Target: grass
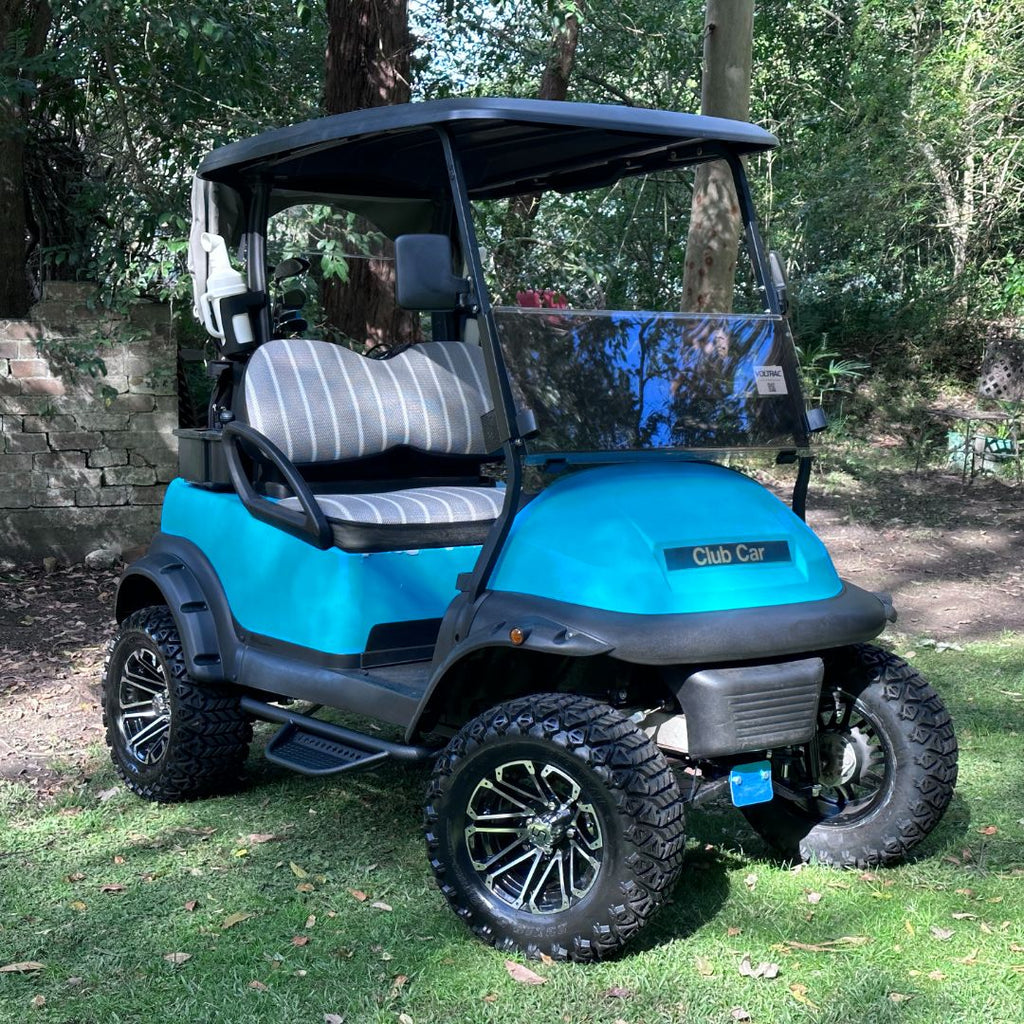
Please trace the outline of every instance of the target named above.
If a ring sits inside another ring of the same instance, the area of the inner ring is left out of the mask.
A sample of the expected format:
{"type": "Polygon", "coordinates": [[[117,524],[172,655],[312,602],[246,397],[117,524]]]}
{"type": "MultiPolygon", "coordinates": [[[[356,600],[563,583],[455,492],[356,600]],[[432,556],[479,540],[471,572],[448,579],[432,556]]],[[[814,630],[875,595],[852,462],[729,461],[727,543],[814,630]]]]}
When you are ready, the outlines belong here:
{"type": "Polygon", "coordinates": [[[672,903],[618,962],[591,966],[533,964],[545,985],[517,984],[505,970],[506,956],[473,940],[432,885],[418,828],[426,771],[393,768],[321,782],[285,775],[258,758],[251,760],[253,783],[240,795],[179,806],[147,805],[119,787],[98,753],[93,778],[45,806],[14,786],[0,790],[0,965],[33,960],[45,966],[32,973],[0,973],[0,1020],[98,1024],[168,1020],[187,1022],[312,1024],[344,1018],[346,1022],[568,1022],[574,1024],[752,1021],[756,1022],[1018,1024],[1024,1021],[1024,814],[1021,736],[1024,726],[1024,637],[957,650],[920,650],[913,658],[945,696],[955,716],[961,747],[961,782],[948,814],[914,864],[868,873],[792,867],[776,861],[730,808],[689,815],[689,857],[672,903]],[[779,965],[778,977],[751,978],[738,973],[742,958],[779,965]],[[172,952],[190,955],[179,965],[165,959],[172,952]]]}

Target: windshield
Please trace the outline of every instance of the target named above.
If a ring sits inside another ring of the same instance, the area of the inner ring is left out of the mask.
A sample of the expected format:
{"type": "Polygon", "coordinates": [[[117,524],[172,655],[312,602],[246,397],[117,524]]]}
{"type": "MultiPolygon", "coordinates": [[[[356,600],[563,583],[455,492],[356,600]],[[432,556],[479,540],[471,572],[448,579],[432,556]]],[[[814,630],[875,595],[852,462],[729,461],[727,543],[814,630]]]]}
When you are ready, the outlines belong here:
{"type": "MultiPolygon", "coordinates": [[[[533,413],[539,432],[529,441],[531,454],[659,450],[792,449],[807,444],[795,351],[786,321],[769,314],[748,253],[741,238],[731,290],[714,298],[724,312],[709,315],[684,311],[703,299],[704,265],[713,259],[732,261],[725,225],[691,222],[696,168],[623,178],[608,186],[564,195],[550,191],[508,200],[473,204],[496,330],[518,405],[533,413]]],[[[734,187],[728,165],[717,160],[700,167],[721,189],[734,187]]]]}
{"type": "Polygon", "coordinates": [[[584,311],[498,307],[493,310],[500,343],[518,404],[534,413],[539,433],[530,441],[531,452],[601,452],[667,448],[702,450],[792,448],[803,432],[793,347],[782,318],[763,315],[708,316],[664,313],[584,311]]]}

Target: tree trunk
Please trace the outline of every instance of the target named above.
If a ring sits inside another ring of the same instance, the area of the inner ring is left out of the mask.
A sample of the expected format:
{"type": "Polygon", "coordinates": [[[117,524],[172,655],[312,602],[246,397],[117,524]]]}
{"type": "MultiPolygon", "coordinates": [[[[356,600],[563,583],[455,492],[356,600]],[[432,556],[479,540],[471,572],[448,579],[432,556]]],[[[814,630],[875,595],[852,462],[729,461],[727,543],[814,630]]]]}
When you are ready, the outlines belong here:
{"type": "MultiPolygon", "coordinates": [[[[410,98],[410,54],[414,45],[408,29],[407,0],[327,0],[328,30],[324,105],[327,114],[343,113],[370,107],[408,102],[410,98]]],[[[418,317],[397,307],[394,300],[394,266],[391,260],[357,259],[348,260],[348,280],[343,282],[335,278],[326,282],[324,301],[329,322],[345,336],[366,346],[414,339],[418,331],[418,317]]]]}
{"type": "MultiPolygon", "coordinates": [[[[518,195],[510,199],[502,227],[500,248],[495,257],[502,286],[509,291],[503,300],[511,302],[516,291],[529,285],[538,288],[548,285],[557,287],[558,282],[532,282],[512,279],[525,263],[525,252],[530,247],[533,222],[539,210],[541,192],[518,195]]],[[[579,35],[579,21],[576,14],[568,14],[562,23],[556,25],[552,36],[548,59],[537,96],[541,100],[563,101],[567,99],[570,76],[574,67],[579,35]]]]}
{"type": "MultiPolygon", "coordinates": [[[[695,312],[731,312],[741,219],[731,172],[724,160],[701,164],[696,171],[683,284],[682,309],[695,312]]],[[[741,120],[749,120],[753,19],[753,0],[707,0],[701,102],[702,114],[741,120]]]]}
{"type": "MultiPolygon", "coordinates": [[[[28,251],[27,208],[24,160],[27,125],[32,93],[27,89],[18,94],[0,94],[0,317],[19,317],[27,313],[32,300],[26,263],[28,251]]],[[[0,0],[0,53],[15,60],[14,77],[29,87],[33,84],[26,70],[17,68],[18,61],[38,57],[43,50],[52,14],[46,0],[0,0]],[[20,54],[5,53],[12,42],[13,32],[24,32],[24,48],[20,54]]]]}

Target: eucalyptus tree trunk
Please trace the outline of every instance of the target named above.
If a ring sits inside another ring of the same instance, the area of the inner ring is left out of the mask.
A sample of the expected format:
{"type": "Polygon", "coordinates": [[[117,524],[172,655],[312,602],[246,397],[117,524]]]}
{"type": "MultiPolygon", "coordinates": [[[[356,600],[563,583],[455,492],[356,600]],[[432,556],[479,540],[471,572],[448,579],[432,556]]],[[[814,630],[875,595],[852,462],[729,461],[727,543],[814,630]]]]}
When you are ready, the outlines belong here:
{"type": "MultiPolygon", "coordinates": [[[[696,312],[731,312],[741,219],[731,172],[723,160],[700,165],[696,171],[683,283],[682,310],[696,312]]],[[[702,114],[741,120],[749,120],[754,0],[707,0],[705,25],[701,103],[702,114]]]]}
{"type": "Polygon", "coordinates": [[[25,69],[17,67],[23,59],[26,63],[42,53],[52,17],[47,0],[0,0],[0,51],[9,65],[13,57],[14,78],[22,88],[16,90],[8,89],[0,94],[0,317],[20,317],[27,312],[32,300],[26,263],[28,254],[28,215],[25,182],[25,144],[34,83],[25,69]],[[21,52],[11,52],[16,44],[21,52]]]}
{"type": "MultiPolygon", "coordinates": [[[[407,0],[327,0],[328,30],[325,85],[325,113],[334,114],[410,101],[410,54],[415,44],[408,30],[407,0]]],[[[324,301],[330,323],[346,337],[368,346],[414,339],[418,330],[418,317],[397,307],[394,300],[394,264],[389,260],[360,258],[348,260],[348,280],[333,278],[326,283],[324,301]]]]}

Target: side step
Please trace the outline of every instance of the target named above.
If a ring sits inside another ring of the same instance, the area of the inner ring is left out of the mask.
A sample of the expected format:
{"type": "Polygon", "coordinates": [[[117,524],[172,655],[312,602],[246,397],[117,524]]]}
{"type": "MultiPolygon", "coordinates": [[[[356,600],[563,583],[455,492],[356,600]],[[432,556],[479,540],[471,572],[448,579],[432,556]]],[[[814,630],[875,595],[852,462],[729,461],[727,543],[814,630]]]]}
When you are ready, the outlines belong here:
{"type": "Polygon", "coordinates": [[[268,760],[306,775],[324,775],[350,770],[369,768],[390,757],[386,751],[368,751],[305,731],[296,724],[289,723],[283,726],[270,740],[265,750],[265,755],[268,760]]]}
{"type": "Polygon", "coordinates": [[[342,771],[370,768],[387,759],[411,762],[425,761],[439,752],[434,748],[397,743],[353,730],[248,697],[241,697],[240,702],[242,710],[256,718],[281,724],[282,728],[272,737],[264,752],[268,760],[307,775],[324,775],[342,771]]]}

